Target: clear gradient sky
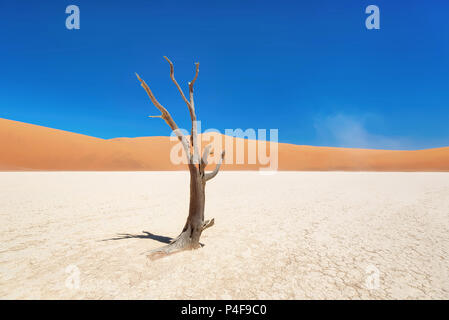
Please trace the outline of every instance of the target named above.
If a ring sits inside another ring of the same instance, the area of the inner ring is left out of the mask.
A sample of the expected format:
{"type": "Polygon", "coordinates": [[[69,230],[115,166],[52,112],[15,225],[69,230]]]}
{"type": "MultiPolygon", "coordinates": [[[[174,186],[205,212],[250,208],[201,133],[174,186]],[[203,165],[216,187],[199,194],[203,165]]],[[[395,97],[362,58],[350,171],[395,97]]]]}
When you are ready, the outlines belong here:
{"type": "Polygon", "coordinates": [[[200,61],[200,74],[196,86],[196,105],[198,117],[204,128],[215,128],[224,132],[224,128],[278,128],[280,142],[310,145],[402,149],[414,149],[449,146],[449,0],[391,0],[267,1],[263,0],[191,1],[140,0],[114,1],[93,0],[48,1],[0,0],[0,117],[104,138],[169,135],[171,131],[162,120],[146,118],[158,113],[137,81],[133,72],[138,72],[150,86],[160,102],[167,107],[181,127],[189,127],[188,110],[170,80],[167,63],[162,57],[166,54],[175,64],[175,77],[186,88],[194,73],[194,62],[200,61]],[[68,30],[65,26],[65,7],[71,4],[79,5],[81,13],[81,30],[68,30]],[[380,30],[366,30],[365,25],[365,9],[370,3],[380,7],[380,30]]]}

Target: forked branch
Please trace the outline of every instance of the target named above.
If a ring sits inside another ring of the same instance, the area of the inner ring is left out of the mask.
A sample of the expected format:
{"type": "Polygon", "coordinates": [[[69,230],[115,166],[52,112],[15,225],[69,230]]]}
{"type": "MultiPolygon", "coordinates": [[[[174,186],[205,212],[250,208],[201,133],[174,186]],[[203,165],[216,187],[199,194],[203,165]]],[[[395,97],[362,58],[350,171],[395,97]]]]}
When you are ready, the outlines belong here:
{"type": "Polygon", "coordinates": [[[207,166],[208,162],[208,157],[211,153],[212,144],[208,144],[203,151],[203,154],[201,160],[201,167],[204,168],[207,166]]]}
{"type": "Polygon", "coordinates": [[[219,160],[215,168],[212,172],[208,173],[205,174],[205,181],[207,181],[213,178],[217,175],[219,171],[223,160],[225,155],[225,151],[223,151],[219,160]]]}
{"type": "Polygon", "coordinates": [[[204,221],[205,195],[205,190],[206,182],[216,176],[224,159],[225,154],[224,150],[214,170],[209,173],[205,173],[205,169],[208,163],[208,157],[212,152],[212,144],[206,146],[202,155],[200,153],[201,149],[198,147],[197,134],[197,123],[194,102],[194,85],[198,77],[199,71],[199,63],[196,63],[196,71],[193,79],[189,84],[189,100],[188,100],[174,76],[174,67],[172,62],[166,57],[164,57],[170,65],[170,77],[181,95],[189,110],[192,123],[190,142],[183,134],[167,110],[159,103],[146,83],[136,74],[142,86],[146,91],[153,104],[157,107],[161,114],[150,117],[163,118],[181,142],[187,155],[190,174],[190,199],[189,214],[184,227],[180,235],[164,247],[149,251],[149,259],[155,259],[178,252],[189,249],[196,249],[203,245],[199,242],[202,232],[206,229],[214,225],[214,219],[204,221]]]}
{"type": "Polygon", "coordinates": [[[193,154],[192,157],[193,163],[198,163],[199,151],[198,153],[197,134],[197,127],[195,110],[194,106],[193,91],[193,86],[198,76],[199,70],[199,63],[196,63],[196,70],[194,78],[189,84],[189,95],[190,101],[186,98],[180,86],[176,80],[174,76],[174,65],[168,57],[164,56],[164,57],[170,66],[170,77],[173,82],[177,88],[182,98],[186,104],[189,110],[190,116],[192,122],[191,135],[190,139],[191,141],[191,145],[192,149],[191,150],[193,154]]]}

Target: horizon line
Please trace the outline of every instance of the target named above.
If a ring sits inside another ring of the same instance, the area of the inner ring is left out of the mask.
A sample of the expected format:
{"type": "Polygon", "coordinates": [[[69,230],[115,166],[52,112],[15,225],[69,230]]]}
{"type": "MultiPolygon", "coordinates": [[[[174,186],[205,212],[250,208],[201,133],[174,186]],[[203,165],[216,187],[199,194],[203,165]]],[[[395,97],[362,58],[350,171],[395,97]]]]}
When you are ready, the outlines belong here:
{"type": "MultiPolygon", "coordinates": [[[[417,151],[432,150],[449,148],[449,145],[440,147],[421,148],[415,149],[391,149],[375,148],[353,147],[345,147],[325,145],[311,145],[299,144],[283,142],[274,142],[269,140],[253,139],[249,137],[238,137],[229,135],[219,132],[205,132],[197,134],[201,136],[205,134],[218,134],[226,137],[230,137],[235,139],[239,139],[255,141],[265,141],[269,143],[274,143],[293,146],[302,147],[324,148],[359,150],[389,151],[405,152],[403,151],[417,151]]],[[[72,134],[80,135],[91,138],[107,141],[119,139],[129,139],[152,138],[170,138],[170,135],[166,136],[157,135],[139,136],[134,137],[120,136],[112,138],[103,138],[90,135],[82,133],[56,128],[46,126],[27,122],[0,117],[0,120],[4,120],[23,124],[27,125],[40,127],[52,130],[60,131],[72,134]]],[[[191,135],[185,135],[188,137],[191,135]]]]}

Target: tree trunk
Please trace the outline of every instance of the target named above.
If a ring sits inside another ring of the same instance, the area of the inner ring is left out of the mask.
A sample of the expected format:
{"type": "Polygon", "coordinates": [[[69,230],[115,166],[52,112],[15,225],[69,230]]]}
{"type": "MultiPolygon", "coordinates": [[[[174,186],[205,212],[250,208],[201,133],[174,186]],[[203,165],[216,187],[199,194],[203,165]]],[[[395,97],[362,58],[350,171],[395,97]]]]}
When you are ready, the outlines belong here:
{"type": "Polygon", "coordinates": [[[191,249],[199,247],[199,241],[201,234],[203,230],[204,219],[205,199],[205,180],[201,175],[197,167],[192,167],[190,171],[190,197],[189,214],[185,225],[183,229],[182,233],[186,232],[189,236],[190,244],[191,249]]]}
{"type": "Polygon", "coordinates": [[[205,179],[198,168],[194,166],[189,166],[190,170],[190,201],[188,217],[181,234],[173,240],[170,244],[152,251],[150,253],[148,257],[153,260],[161,257],[170,254],[183,250],[195,249],[200,247],[201,245],[199,241],[203,230],[214,223],[204,222],[205,196],[205,179]]]}
{"type": "Polygon", "coordinates": [[[214,219],[204,221],[205,197],[205,186],[207,181],[215,177],[219,170],[225,154],[224,150],[214,170],[209,173],[205,173],[205,169],[208,163],[207,159],[211,152],[211,144],[205,147],[202,157],[200,159],[197,138],[197,124],[193,94],[193,86],[198,76],[199,68],[199,63],[196,63],[196,70],[194,78],[189,84],[189,95],[190,101],[186,98],[181,88],[174,77],[174,68],[172,63],[167,57],[163,57],[170,63],[170,77],[180,93],[189,110],[192,123],[191,135],[189,143],[169,113],[157,100],[148,85],[136,74],[142,86],[146,91],[151,101],[161,113],[161,115],[151,117],[161,118],[166,122],[176,135],[181,143],[186,153],[190,175],[190,197],[189,214],[181,234],[169,244],[163,247],[150,251],[149,258],[154,259],[183,250],[190,249],[195,249],[201,246],[199,241],[202,233],[205,229],[214,225],[214,219]]]}
{"type": "MultiPolygon", "coordinates": [[[[221,165],[221,161],[226,153],[222,152],[221,158],[214,171],[210,173],[205,173],[203,169],[207,166],[207,161],[204,157],[200,165],[189,164],[190,176],[190,197],[189,214],[181,234],[177,237],[169,244],[160,248],[150,251],[148,256],[152,261],[166,255],[172,254],[183,250],[196,249],[202,246],[199,241],[202,233],[205,229],[214,225],[214,219],[204,221],[205,199],[205,190],[206,182],[216,176],[217,173],[221,165]]],[[[205,154],[209,154],[209,147],[205,147],[205,154]]]]}

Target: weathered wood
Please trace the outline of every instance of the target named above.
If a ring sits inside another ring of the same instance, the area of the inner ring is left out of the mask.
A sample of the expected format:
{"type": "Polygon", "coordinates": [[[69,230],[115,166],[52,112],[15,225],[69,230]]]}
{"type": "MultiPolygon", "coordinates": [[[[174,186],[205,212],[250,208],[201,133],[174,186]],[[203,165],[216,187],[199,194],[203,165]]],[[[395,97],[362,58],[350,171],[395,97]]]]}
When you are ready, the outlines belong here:
{"type": "Polygon", "coordinates": [[[225,155],[225,151],[223,151],[219,160],[214,170],[210,173],[205,174],[205,181],[207,181],[213,178],[217,175],[219,171],[223,160],[225,155]]]}
{"type": "Polygon", "coordinates": [[[189,110],[192,124],[190,142],[189,144],[168,111],[159,103],[145,81],[136,74],[142,86],[146,91],[152,102],[161,112],[161,116],[150,116],[164,119],[169,126],[177,136],[185,149],[190,173],[190,196],[189,213],[183,229],[179,236],[174,239],[171,243],[163,247],[150,251],[148,257],[153,260],[183,250],[200,248],[200,236],[204,230],[214,225],[214,219],[204,221],[205,200],[205,188],[206,182],[216,176],[220,168],[225,153],[224,150],[214,171],[210,173],[205,173],[205,169],[207,165],[207,158],[210,154],[211,144],[205,148],[201,160],[199,157],[199,151],[197,139],[197,122],[194,103],[193,92],[193,87],[199,72],[199,63],[196,63],[196,70],[194,78],[189,84],[189,99],[188,101],[174,76],[174,67],[172,62],[167,57],[163,57],[170,63],[170,77],[180,93],[189,110]]]}

